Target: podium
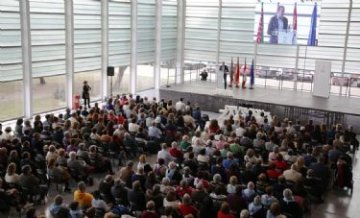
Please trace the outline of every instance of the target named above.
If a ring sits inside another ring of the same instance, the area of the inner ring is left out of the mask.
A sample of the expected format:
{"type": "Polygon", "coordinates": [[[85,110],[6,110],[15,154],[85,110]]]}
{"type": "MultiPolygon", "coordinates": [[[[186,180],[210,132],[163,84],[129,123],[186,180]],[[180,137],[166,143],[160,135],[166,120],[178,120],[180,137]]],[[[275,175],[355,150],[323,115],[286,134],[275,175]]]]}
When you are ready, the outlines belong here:
{"type": "Polygon", "coordinates": [[[297,41],[296,32],[291,31],[287,32],[289,31],[281,31],[279,32],[278,33],[278,44],[283,44],[296,45],[297,43],[297,41]]]}

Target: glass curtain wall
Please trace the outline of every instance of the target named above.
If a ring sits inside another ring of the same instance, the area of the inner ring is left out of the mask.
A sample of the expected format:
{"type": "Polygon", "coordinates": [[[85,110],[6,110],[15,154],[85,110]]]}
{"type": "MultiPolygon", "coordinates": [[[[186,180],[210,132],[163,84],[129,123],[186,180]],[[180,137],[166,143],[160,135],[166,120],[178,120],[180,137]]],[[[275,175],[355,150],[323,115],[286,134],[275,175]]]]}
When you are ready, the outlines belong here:
{"type": "Polygon", "coordinates": [[[353,0],[353,7],[350,21],[349,38],[345,66],[345,72],[352,73],[347,75],[347,78],[349,85],[348,95],[356,97],[360,97],[360,40],[360,0],[353,0]]]}
{"type": "Polygon", "coordinates": [[[91,101],[98,100],[100,99],[101,74],[101,2],[94,0],[73,0],[74,18],[74,73],[75,71],[74,80],[74,95],[81,95],[83,82],[86,80],[91,87],[90,96],[91,101]]]}
{"type": "Polygon", "coordinates": [[[154,88],[154,68],[155,60],[156,26],[156,0],[137,0],[137,42],[136,40],[137,46],[137,84],[137,92],[149,89],[154,88]]]}
{"type": "Polygon", "coordinates": [[[61,108],[66,106],[65,93],[65,67],[65,22],[64,1],[60,0],[48,0],[44,1],[38,0],[29,0],[30,10],[31,41],[32,55],[32,75],[33,105],[33,113],[39,113],[49,111],[56,109],[61,108]]]}
{"type": "Polygon", "coordinates": [[[216,60],[218,36],[218,26],[219,4],[219,0],[188,0],[186,7],[185,36],[185,56],[184,71],[185,81],[200,80],[199,74],[204,70],[208,71],[209,74],[215,75],[216,65],[215,67],[216,60]]]}
{"type": "Polygon", "coordinates": [[[161,73],[161,84],[162,86],[171,84],[175,83],[176,71],[176,65],[177,43],[177,12],[178,14],[177,5],[177,0],[162,0],[161,29],[161,63],[160,67],[161,73]]]}
{"type": "Polygon", "coordinates": [[[131,2],[128,0],[113,0],[109,2],[109,66],[115,66],[115,74],[112,80],[112,88],[110,84],[112,78],[108,78],[109,86],[109,93],[111,93],[111,87],[113,95],[124,93],[128,93],[130,89],[129,85],[130,83],[130,68],[131,46],[131,2]]]}
{"type": "Polygon", "coordinates": [[[0,27],[1,31],[0,50],[0,112],[0,121],[8,120],[23,115],[23,94],[22,89],[23,85],[22,78],[23,78],[22,71],[22,57],[21,36],[20,13],[19,1],[15,0],[1,0],[0,3],[1,12],[0,27]]]}

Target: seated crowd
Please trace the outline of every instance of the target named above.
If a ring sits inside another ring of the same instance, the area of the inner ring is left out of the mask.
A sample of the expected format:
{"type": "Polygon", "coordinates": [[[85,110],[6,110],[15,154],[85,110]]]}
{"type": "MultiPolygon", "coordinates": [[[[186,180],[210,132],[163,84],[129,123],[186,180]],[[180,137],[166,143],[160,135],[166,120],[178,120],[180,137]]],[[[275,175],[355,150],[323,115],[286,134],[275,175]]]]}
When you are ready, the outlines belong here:
{"type": "MultiPolygon", "coordinates": [[[[351,159],[348,153],[352,146],[358,146],[356,136],[351,129],[344,129],[340,124],[329,127],[325,125],[314,125],[311,120],[304,125],[274,116],[270,124],[266,115],[256,119],[250,111],[245,115],[230,116],[224,120],[222,125],[215,119],[207,122],[207,117],[202,114],[199,106],[186,103],[181,99],[174,104],[170,101],[133,97],[123,95],[107,101],[101,109],[97,103],[92,109],[82,108],[72,113],[69,109],[63,114],[56,116],[52,114],[46,115],[43,122],[38,114],[33,121],[18,119],[14,130],[8,127],[3,130],[0,125],[0,214],[6,215],[12,207],[20,210],[26,202],[38,203],[44,200],[51,185],[64,186],[64,191],[71,192],[70,182],[74,180],[78,183],[71,202],[65,202],[61,195],[56,196],[49,209],[50,215],[55,218],[108,217],[120,217],[126,215],[145,218],[166,217],[205,217],[210,218],[255,217],[302,217],[309,209],[312,201],[322,202],[328,186],[351,187],[351,159]],[[95,191],[91,193],[87,191],[87,186],[91,186],[95,173],[106,174],[95,191]],[[156,163],[147,162],[147,155],[157,154],[156,163]],[[341,178],[332,180],[334,172],[341,173],[341,178]],[[119,170],[114,172],[114,162],[118,161],[119,170]],[[140,156],[137,164],[130,160],[140,156]]],[[[36,209],[31,208],[25,212],[27,217],[35,217],[36,209]]]]}

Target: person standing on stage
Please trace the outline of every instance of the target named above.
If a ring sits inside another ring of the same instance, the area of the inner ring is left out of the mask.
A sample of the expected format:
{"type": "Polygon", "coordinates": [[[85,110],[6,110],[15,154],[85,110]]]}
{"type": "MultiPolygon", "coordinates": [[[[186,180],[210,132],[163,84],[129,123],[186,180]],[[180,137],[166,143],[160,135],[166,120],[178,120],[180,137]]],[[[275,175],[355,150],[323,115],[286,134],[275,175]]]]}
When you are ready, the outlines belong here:
{"type": "Polygon", "coordinates": [[[87,105],[89,109],[90,107],[90,92],[91,88],[88,84],[86,80],[85,82],[84,80],[83,85],[82,97],[84,101],[84,106],[86,107],[87,105]]]}
{"type": "Polygon", "coordinates": [[[288,27],[288,19],[284,16],[285,12],[285,7],[281,5],[279,5],[277,9],[277,13],[271,18],[269,23],[268,28],[267,34],[270,35],[270,39],[269,43],[272,44],[278,44],[278,38],[279,32],[286,31],[287,31],[288,27]]]}
{"type": "Polygon", "coordinates": [[[224,88],[227,89],[227,76],[229,72],[228,66],[225,65],[225,62],[223,62],[222,65],[221,65],[219,70],[223,72],[224,84],[224,88]]]}

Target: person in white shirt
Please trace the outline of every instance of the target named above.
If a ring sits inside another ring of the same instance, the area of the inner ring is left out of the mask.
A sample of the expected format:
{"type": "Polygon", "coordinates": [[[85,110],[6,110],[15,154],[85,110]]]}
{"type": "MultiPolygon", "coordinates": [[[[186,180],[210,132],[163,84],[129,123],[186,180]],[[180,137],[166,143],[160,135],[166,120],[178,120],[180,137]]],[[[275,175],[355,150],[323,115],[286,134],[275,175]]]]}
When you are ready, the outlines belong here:
{"type": "Polygon", "coordinates": [[[163,201],[163,205],[166,209],[166,207],[178,208],[180,206],[181,202],[178,200],[177,200],[176,196],[176,192],[173,190],[169,190],[171,191],[167,192],[166,196],[163,201]]]}
{"type": "Polygon", "coordinates": [[[0,137],[1,137],[0,139],[3,140],[11,141],[14,137],[12,130],[12,128],[10,127],[6,127],[3,133],[0,137]]]}
{"type": "Polygon", "coordinates": [[[186,106],[184,102],[183,103],[183,98],[179,98],[181,99],[176,103],[175,107],[176,111],[181,111],[183,114],[185,112],[185,108],[186,106]]]}
{"type": "Polygon", "coordinates": [[[16,172],[16,164],[12,162],[8,165],[5,177],[5,182],[9,184],[17,184],[19,182],[19,178],[20,178],[18,174],[16,172]]]}
{"type": "Polygon", "coordinates": [[[206,149],[204,148],[202,149],[201,149],[197,157],[197,161],[201,163],[208,164],[210,160],[209,156],[206,154],[206,149]]]}
{"type": "Polygon", "coordinates": [[[133,118],[131,121],[131,123],[129,123],[128,128],[129,132],[132,133],[137,133],[139,129],[140,126],[136,123],[136,118],[133,118]]]}
{"type": "Polygon", "coordinates": [[[160,158],[164,160],[166,165],[171,161],[173,160],[173,158],[170,154],[168,150],[167,145],[166,143],[162,143],[162,146],[161,144],[162,149],[158,152],[157,157],[157,159],[161,159],[160,158]]]}
{"type": "Polygon", "coordinates": [[[105,212],[109,210],[109,207],[104,200],[101,199],[100,192],[97,190],[93,192],[93,194],[94,198],[93,198],[91,203],[92,207],[94,207],[96,209],[100,209],[104,211],[105,212]]]}
{"type": "Polygon", "coordinates": [[[301,181],[302,179],[302,174],[297,171],[296,170],[296,166],[293,164],[290,169],[284,171],[283,174],[286,180],[294,181],[292,182],[297,183],[301,181]]]}
{"type": "Polygon", "coordinates": [[[155,119],[154,117],[154,113],[151,112],[149,116],[145,119],[146,127],[149,128],[151,127],[155,119]]]}
{"type": "Polygon", "coordinates": [[[246,130],[244,126],[244,124],[245,123],[241,122],[239,127],[237,129],[236,127],[235,133],[237,137],[241,137],[245,134],[246,130]]]}
{"type": "Polygon", "coordinates": [[[148,134],[150,138],[160,139],[162,138],[162,134],[161,130],[157,127],[157,123],[154,121],[151,127],[149,127],[148,134]]]}
{"type": "Polygon", "coordinates": [[[49,147],[49,151],[47,152],[46,159],[47,163],[50,159],[54,159],[57,160],[58,156],[59,156],[57,152],[56,147],[54,145],[50,145],[49,147]]]}
{"type": "Polygon", "coordinates": [[[288,127],[286,128],[287,130],[287,134],[292,135],[296,134],[296,130],[293,125],[291,121],[288,121],[288,127]]]}

